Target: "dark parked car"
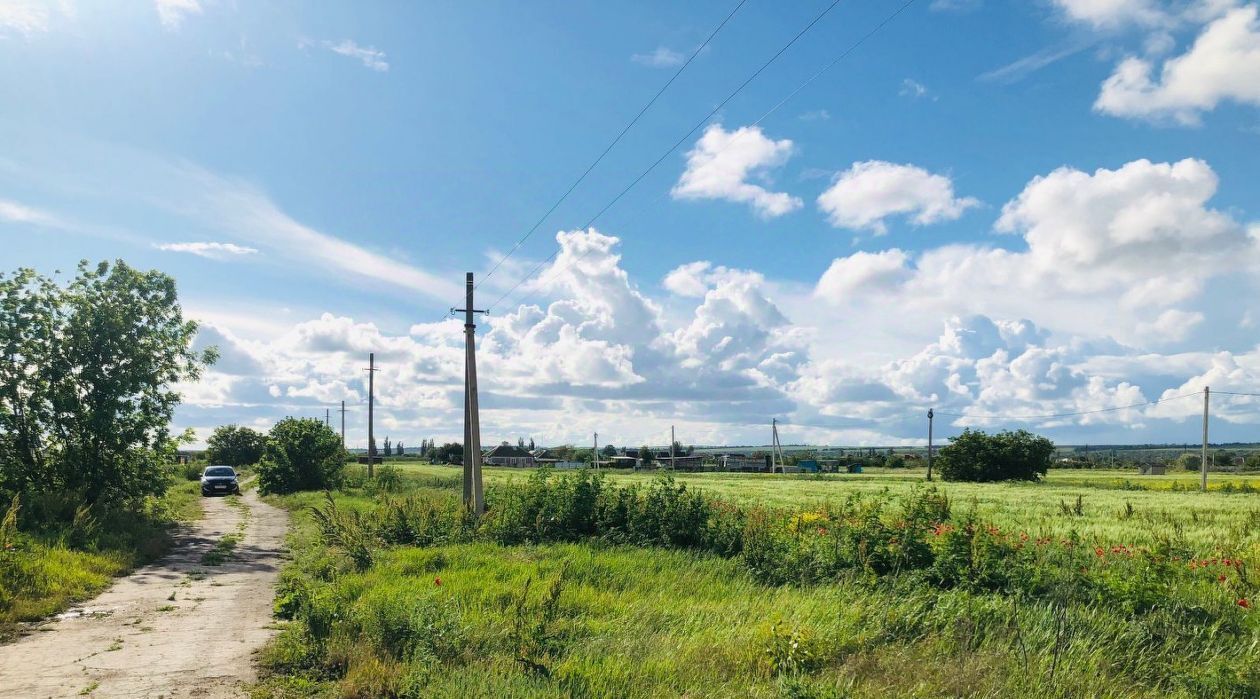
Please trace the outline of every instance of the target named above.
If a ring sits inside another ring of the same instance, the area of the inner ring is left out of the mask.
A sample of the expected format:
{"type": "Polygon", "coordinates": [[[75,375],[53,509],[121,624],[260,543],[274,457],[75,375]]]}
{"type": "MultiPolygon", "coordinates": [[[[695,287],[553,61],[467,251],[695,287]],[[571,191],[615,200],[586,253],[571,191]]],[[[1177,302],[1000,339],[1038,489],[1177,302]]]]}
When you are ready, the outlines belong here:
{"type": "Polygon", "coordinates": [[[200,480],[202,496],[240,494],[240,489],[237,474],[231,466],[221,465],[211,465],[204,470],[200,480]]]}

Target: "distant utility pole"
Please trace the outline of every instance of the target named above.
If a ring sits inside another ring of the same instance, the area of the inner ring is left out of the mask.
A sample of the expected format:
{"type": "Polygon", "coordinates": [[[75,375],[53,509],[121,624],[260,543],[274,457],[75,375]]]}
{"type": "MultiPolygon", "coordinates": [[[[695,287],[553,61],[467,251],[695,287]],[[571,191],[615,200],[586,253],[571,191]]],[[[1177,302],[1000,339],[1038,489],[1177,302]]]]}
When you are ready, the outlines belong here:
{"type": "Polygon", "coordinates": [[[341,417],[341,438],[343,450],[344,450],[346,445],[345,438],[345,415],[346,411],[344,399],[341,403],[340,411],[341,417]]]}
{"type": "Polygon", "coordinates": [[[676,470],[675,437],[675,429],[673,425],[671,425],[670,452],[671,471],[676,470]]]}
{"type": "Polygon", "coordinates": [[[451,309],[452,314],[459,312],[465,313],[466,364],[465,369],[465,418],[464,422],[463,483],[464,504],[478,516],[484,513],[482,474],[482,458],[480,444],[479,417],[475,355],[475,331],[474,314],[488,311],[474,309],[474,274],[469,271],[466,275],[466,307],[462,309],[451,309]]]}
{"type": "Polygon", "coordinates": [[[368,428],[368,478],[374,478],[374,459],[376,451],[374,441],[373,411],[374,401],[374,375],[377,370],[374,364],[374,353],[369,353],[369,368],[366,370],[369,374],[368,428]]]}
{"type": "Polygon", "coordinates": [[[593,435],[593,449],[592,463],[595,469],[599,469],[599,458],[598,435],[596,431],[593,435]]]}
{"type": "Polygon", "coordinates": [[[1209,399],[1210,391],[1209,387],[1205,386],[1203,394],[1204,403],[1203,408],[1203,430],[1201,460],[1201,491],[1206,492],[1208,488],[1208,443],[1209,399]]]}
{"type": "Polygon", "coordinates": [[[778,458],[778,469],[785,473],[786,459],[782,449],[779,434],[777,428],[777,418],[772,418],[771,473],[776,473],[776,454],[778,458]]]}
{"type": "Polygon", "coordinates": [[[933,452],[933,427],[934,411],[931,407],[927,414],[929,422],[928,434],[927,473],[927,480],[932,482],[933,452]]]}
{"type": "Polygon", "coordinates": [[[330,428],[330,410],[326,407],[325,416],[325,424],[326,428],[330,428]]]}

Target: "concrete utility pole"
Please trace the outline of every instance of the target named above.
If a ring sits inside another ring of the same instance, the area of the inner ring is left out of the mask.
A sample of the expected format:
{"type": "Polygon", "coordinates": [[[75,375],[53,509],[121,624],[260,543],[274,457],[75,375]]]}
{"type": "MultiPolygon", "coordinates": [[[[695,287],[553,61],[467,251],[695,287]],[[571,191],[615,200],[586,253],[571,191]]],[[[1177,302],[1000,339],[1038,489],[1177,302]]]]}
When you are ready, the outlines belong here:
{"type": "Polygon", "coordinates": [[[1209,399],[1210,391],[1209,387],[1205,386],[1204,391],[1203,422],[1203,432],[1201,458],[1201,491],[1206,492],[1208,488],[1208,443],[1209,399]]]}
{"type": "Polygon", "coordinates": [[[777,418],[772,418],[772,433],[771,474],[775,473],[776,469],[776,454],[778,458],[778,469],[786,474],[786,458],[782,449],[778,431],[777,430],[777,418]]]}
{"type": "Polygon", "coordinates": [[[927,415],[929,422],[928,436],[927,473],[927,480],[932,482],[933,452],[933,428],[934,410],[930,408],[927,415]]]}
{"type": "Polygon", "coordinates": [[[594,468],[599,469],[599,458],[598,435],[596,431],[593,435],[593,451],[592,464],[594,468]]]}
{"type": "Polygon", "coordinates": [[[374,375],[377,370],[374,364],[374,353],[369,353],[369,368],[366,370],[369,374],[368,426],[368,478],[374,478],[374,460],[376,453],[374,441],[373,409],[374,403],[374,375]]]}
{"type": "Polygon", "coordinates": [[[341,438],[343,450],[345,449],[345,415],[346,411],[344,399],[341,403],[340,411],[341,417],[341,438]]]}
{"type": "Polygon", "coordinates": [[[676,470],[675,435],[675,429],[673,425],[671,425],[670,452],[671,471],[676,470]]]}
{"type": "Polygon", "coordinates": [[[463,465],[464,469],[463,489],[464,504],[477,515],[484,514],[484,506],[482,476],[482,458],[480,444],[479,417],[475,355],[475,331],[474,314],[488,311],[474,309],[474,274],[469,271],[466,275],[466,307],[462,309],[451,309],[452,314],[459,312],[465,313],[466,357],[464,447],[463,465]]]}
{"type": "Polygon", "coordinates": [[[330,429],[330,410],[326,407],[325,416],[325,426],[330,429]]]}

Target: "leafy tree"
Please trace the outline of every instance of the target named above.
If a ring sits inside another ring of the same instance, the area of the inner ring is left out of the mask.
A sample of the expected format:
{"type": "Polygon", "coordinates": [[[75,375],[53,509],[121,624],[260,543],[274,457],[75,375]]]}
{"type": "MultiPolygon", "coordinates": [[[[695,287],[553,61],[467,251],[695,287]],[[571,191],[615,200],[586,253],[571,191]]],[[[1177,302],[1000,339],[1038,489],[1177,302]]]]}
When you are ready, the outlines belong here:
{"type": "Polygon", "coordinates": [[[311,418],[286,418],[275,425],[269,433],[263,456],[258,466],[260,493],[288,493],[304,490],[328,489],[339,485],[343,473],[345,458],[339,436],[320,420],[311,418]]]}
{"type": "Polygon", "coordinates": [[[462,444],[451,442],[432,449],[430,460],[435,463],[446,463],[455,464],[462,463],[464,450],[462,444]]]}
{"type": "Polygon", "coordinates": [[[523,437],[518,437],[518,448],[523,449],[525,449],[525,441],[523,437]]]}
{"type": "Polygon", "coordinates": [[[216,427],[207,441],[206,458],[210,464],[222,464],[239,467],[257,463],[261,457],[266,443],[266,435],[247,427],[234,425],[216,427]]]}
{"type": "Polygon", "coordinates": [[[1200,471],[1201,457],[1196,454],[1184,453],[1179,456],[1175,462],[1176,466],[1188,471],[1200,471]]]}
{"type": "Polygon", "coordinates": [[[396,444],[395,449],[395,456],[404,456],[404,447],[401,441],[396,444]]]}
{"type": "Polygon", "coordinates": [[[642,445],[639,450],[639,459],[644,467],[649,467],[655,460],[655,456],[653,451],[648,445],[642,445]]]}
{"type": "Polygon", "coordinates": [[[384,456],[391,456],[393,453],[390,439],[387,436],[384,442],[384,450],[383,452],[384,456]]]}
{"type": "Polygon", "coordinates": [[[1037,480],[1044,476],[1049,467],[1055,448],[1050,440],[1023,430],[1002,432],[991,435],[978,430],[965,429],[959,436],[952,438],[949,444],[941,449],[937,460],[942,478],[949,481],[986,482],[1008,480],[1037,480]]]}
{"type": "Polygon", "coordinates": [[[611,457],[617,455],[617,448],[610,444],[606,444],[601,450],[601,454],[605,457],[611,457]]]}
{"type": "Polygon", "coordinates": [[[531,452],[535,450],[536,448],[535,443],[532,437],[531,437],[528,444],[528,448],[531,452]]]}
{"type": "Polygon", "coordinates": [[[63,287],[27,268],[8,275],[0,274],[0,490],[36,492],[74,491],[90,503],[130,501],[164,492],[167,484],[166,464],[174,458],[175,439],[168,430],[171,417],[180,397],[173,384],[197,379],[203,367],[217,359],[216,350],[193,351],[196,324],[183,318],[173,278],[159,272],[137,270],[120,261],[92,266],[83,261],[75,278],[63,287]]]}

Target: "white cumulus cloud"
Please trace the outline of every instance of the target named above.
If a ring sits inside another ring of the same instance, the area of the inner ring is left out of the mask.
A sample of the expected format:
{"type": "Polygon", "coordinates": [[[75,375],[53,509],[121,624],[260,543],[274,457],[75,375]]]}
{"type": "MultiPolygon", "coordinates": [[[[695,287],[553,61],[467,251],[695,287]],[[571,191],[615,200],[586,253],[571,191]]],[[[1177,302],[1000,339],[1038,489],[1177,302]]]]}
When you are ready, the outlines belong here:
{"type": "Polygon", "coordinates": [[[881,235],[887,232],[886,217],[905,214],[917,226],[958,219],[966,211],[981,204],[976,198],[955,196],[953,183],[949,178],[912,165],[873,160],[854,163],[848,170],[836,175],[831,186],[818,197],[818,204],[834,226],[853,229],[866,229],[881,235]]]}
{"type": "Polygon", "coordinates": [[[719,123],[709,127],[687,155],[687,168],[671,191],[674,199],[716,199],[750,204],[759,215],[767,218],[780,216],[800,208],[803,201],[787,193],[769,191],[766,187],[749,181],[750,178],[766,178],[768,170],[783,165],[793,153],[793,142],[787,139],[777,141],[766,137],[759,127],[743,127],[727,132],[719,123]]]}
{"type": "Polygon", "coordinates": [[[1097,111],[1115,116],[1173,121],[1185,125],[1198,125],[1203,114],[1226,100],[1260,107],[1260,6],[1248,5],[1233,9],[1208,24],[1186,52],[1163,62],[1157,71],[1154,60],[1130,56],[1123,60],[1104,82],[1094,106],[1097,111]]]}
{"type": "Polygon", "coordinates": [[[1154,0],[1054,0],[1054,4],[1071,20],[1085,23],[1099,29],[1113,29],[1132,24],[1147,26],[1164,23],[1168,16],[1154,0]]]}
{"type": "Polygon", "coordinates": [[[907,279],[911,272],[909,268],[909,256],[900,249],[894,248],[874,253],[858,252],[847,257],[835,259],[817,282],[815,292],[818,297],[833,302],[847,300],[852,294],[861,290],[892,289],[907,279]]]}

